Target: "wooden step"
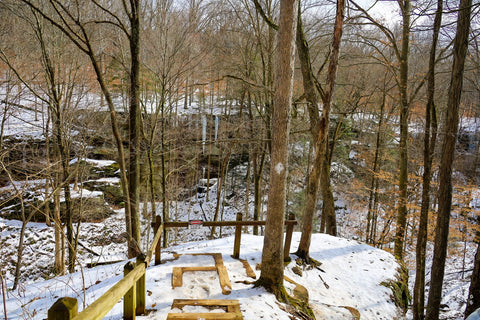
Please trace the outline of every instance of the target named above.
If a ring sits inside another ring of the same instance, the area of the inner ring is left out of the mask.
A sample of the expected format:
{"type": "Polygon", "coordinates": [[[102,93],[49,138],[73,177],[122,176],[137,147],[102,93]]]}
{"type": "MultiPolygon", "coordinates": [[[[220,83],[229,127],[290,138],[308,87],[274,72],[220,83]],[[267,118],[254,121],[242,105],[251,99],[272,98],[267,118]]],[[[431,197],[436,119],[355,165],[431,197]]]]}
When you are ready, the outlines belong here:
{"type": "Polygon", "coordinates": [[[183,273],[186,272],[207,271],[217,271],[217,270],[216,266],[208,266],[204,267],[173,267],[172,276],[172,286],[173,288],[177,287],[181,287],[183,284],[183,273]]]}
{"type": "Polygon", "coordinates": [[[169,313],[167,317],[167,320],[196,320],[200,319],[211,320],[240,320],[244,318],[234,313],[169,313]]]}
{"type": "MultiPolygon", "coordinates": [[[[208,271],[217,271],[221,288],[224,295],[227,295],[231,293],[232,288],[226,267],[224,266],[222,254],[218,253],[199,253],[191,255],[209,255],[213,257],[215,262],[215,266],[193,267],[173,267],[172,276],[172,288],[183,286],[183,272],[208,271]]],[[[178,258],[180,255],[177,254],[175,257],[178,258]]]]}
{"type": "Polygon", "coordinates": [[[168,320],[173,320],[177,319],[184,320],[212,319],[223,320],[242,320],[243,317],[240,310],[239,300],[229,300],[207,299],[175,299],[172,305],[172,309],[175,308],[182,309],[186,306],[201,306],[206,308],[215,309],[222,309],[226,311],[225,313],[212,312],[210,313],[205,312],[199,313],[169,313],[167,319],[168,320]]]}
{"type": "Polygon", "coordinates": [[[231,300],[209,299],[175,299],[172,304],[172,308],[177,308],[181,309],[185,306],[193,306],[214,307],[223,307],[228,312],[240,312],[239,300],[231,300]]]}

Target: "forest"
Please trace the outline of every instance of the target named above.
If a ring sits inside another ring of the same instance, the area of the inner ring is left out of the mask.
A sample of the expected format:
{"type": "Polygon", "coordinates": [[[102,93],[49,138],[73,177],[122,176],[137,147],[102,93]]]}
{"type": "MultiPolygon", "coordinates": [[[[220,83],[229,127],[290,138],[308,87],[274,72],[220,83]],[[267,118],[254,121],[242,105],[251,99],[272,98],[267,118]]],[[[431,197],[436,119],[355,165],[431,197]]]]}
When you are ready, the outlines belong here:
{"type": "MultiPolygon", "coordinates": [[[[283,221],[293,213],[302,236],[296,256],[307,264],[316,265],[309,252],[313,232],[357,240],[392,253],[411,275],[411,300],[406,297],[412,319],[440,319],[447,256],[463,257],[462,278],[466,270],[469,284],[460,314],[467,316],[480,306],[480,56],[480,3],[472,0],[445,1],[275,0],[1,0],[0,7],[0,245],[14,247],[16,253],[0,261],[0,274],[15,291],[28,277],[25,248],[30,244],[27,223],[40,222],[53,230],[51,264],[34,277],[50,277],[78,271],[82,251],[89,250],[79,233],[82,223],[102,221],[120,210],[123,216],[122,229],[105,226],[105,238],[92,234],[96,242],[112,241],[125,244],[125,257],[136,257],[151,239],[149,226],[158,214],[163,222],[196,219],[208,221],[233,220],[239,211],[245,220],[267,220],[266,227],[245,228],[245,232],[265,236],[264,261],[282,251],[278,261],[263,265],[260,283],[282,298],[275,286],[283,279],[283,221]],[[7,233],[6,220],[19,220],[18,234],[7,233]]],[[[164,247],[187,240],[216,239],[233,232],[227,228],[211,228],[193,238],[182,232],[165,231],[162,241],[164,247]]]]}

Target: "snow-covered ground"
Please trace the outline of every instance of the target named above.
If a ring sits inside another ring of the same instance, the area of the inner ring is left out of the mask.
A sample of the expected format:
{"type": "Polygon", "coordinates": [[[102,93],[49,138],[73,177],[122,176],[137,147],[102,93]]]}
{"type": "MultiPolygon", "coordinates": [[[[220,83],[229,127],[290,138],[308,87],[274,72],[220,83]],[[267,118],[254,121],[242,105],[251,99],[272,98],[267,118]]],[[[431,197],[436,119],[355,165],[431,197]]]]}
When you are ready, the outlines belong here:
{"type": "MultiPolygon", "coordinates": [[[[163,264],[147,268],[147,309],[152,311],[147,315],[138,319],[166,319],[169,312],[181,312],[171,309],[173,299],[238,299],[244,319],[292,319],[290,314],[285,311],[285,307],[277,302],[273,295],[269,294],[262,288],[254,288],[253,284],[244,282],[253,280],[247,276],[243,264],[230,256],[232,254],[234,237],[227,237],[221,239],[188,243],[168,248],[162,254],[163,264]],[[221,253],[232,285],[232,292],[228,295],[223,295],[216,272],[185,273],[182,287],[171,288],[172,266],[213,266],[214,262],[211,256],[193,256],[188,253],[221,253]],[[184,254],[177,260],[173,260],[173,253],[184,254]]],[[[313,258],[321,262],[320,269],[303,270],[303,275],[299,276],[291,270],[297,264],[294,260],[285,268],[285,276],[308,289],[310,305],[319,319],[354,319],[347,307],[353,308],[359,311],[362,319],[402,319],[391,298],[391,290],[380,283],[395,279],[397,265],[394,258],[388,253],[354,241],[318,234],[314,234],[312,240],[311,254],[313,258]]],[[[45,319],[47,310],[58,297],[68,296],[78,298],[80,310],[99,297],[122,277],[125,261],[111,265],[98,267],[45,281],[41,281],[23,285],[20,290],[7,292],[7,303],[8,319],[45,319]]],[[[253,269],[261,260],[263,237],[243,234],[240,258],[248,260],[253,269]]],[[[122,319],[122,303],[118,303],[105,319],[122,319]]],[[[300,234],[295,232],[293,244],[295,250],[300,234]]],[[[285,281],[287,290],[293,290],[294,284],[285,281]]],[[[261,271],[255,270],[257,278],[261,271]]]]}

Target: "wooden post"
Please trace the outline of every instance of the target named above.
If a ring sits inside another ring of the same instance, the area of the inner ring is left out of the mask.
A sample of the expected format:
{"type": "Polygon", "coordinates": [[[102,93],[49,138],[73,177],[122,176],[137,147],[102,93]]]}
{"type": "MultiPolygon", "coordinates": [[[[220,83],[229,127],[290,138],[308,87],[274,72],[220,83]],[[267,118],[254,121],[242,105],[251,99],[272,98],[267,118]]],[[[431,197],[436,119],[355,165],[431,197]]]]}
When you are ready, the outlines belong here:
{"type": "MultiPolygon", "coordinates": [[[[235,233],[234,248],[232,257],[236,259],[239,259],[240,249],[241,239],[242,227],[241,225],[237,225],[235,228],[235,233]]],[[[237,213],[236,221],[242,221],[242,213],[240,212],[237,213]]]]}
{"type": "MultiPolygon", "coordinates": [[[[145,314],[146,308],[146,269],[145,272],[139,279],[136,284],[136,315],[141,315],[145,314]]],[[[141,264],[145,264],[145,267],[147,267],[146,262],[146,256],[142,253],[137,257],[136,264],[137,266],[141,264]]]]}
{"type": "MultiPolygon", "coordinates": [[[[285,239],[284,252],[284,261],[287,262],[291,261],[291,259],[289,255],[290,253],[290,249],[292,237],[294,226],[294,224],[288,224],[287,227],[285,239]]],[[[292,213],[290,213],[288,219],[289,220],[295,220],[295,215],[292,213]]]]}
{"type": "MultiPolygon", "coordinates": [[[[154,264],[158,266],[161,262],[161,243],[160,238],[155,248],[155,260],[154,264]]],[[[154,229],[154,235],[156,234],[160,226],[162,221],[161,216],[157,215],[155,219],[155,221],[153,225],[154,229]]]]}
{"type": "Polygon", "coordinates": [[[78,303],[77,299],[70,297],[64,297],[58,299],[52,306],[48,311],[48,320],[68,320],[73,319],[73,317],[77,315],[78,311],[78,303]]]}
{"type": "MultiPolygon", "coordinates": [[[[135,313],[136,295],[136,283],[134,282],[132,286],[127,292],[124,297],[124,314],[123,319],[126,320],[134,320],[136,315],[135,313]]],[[[125,276],[134,269],[135,266],[133,262],[129,261],[124,267],[124,276],[125,276]]]]}

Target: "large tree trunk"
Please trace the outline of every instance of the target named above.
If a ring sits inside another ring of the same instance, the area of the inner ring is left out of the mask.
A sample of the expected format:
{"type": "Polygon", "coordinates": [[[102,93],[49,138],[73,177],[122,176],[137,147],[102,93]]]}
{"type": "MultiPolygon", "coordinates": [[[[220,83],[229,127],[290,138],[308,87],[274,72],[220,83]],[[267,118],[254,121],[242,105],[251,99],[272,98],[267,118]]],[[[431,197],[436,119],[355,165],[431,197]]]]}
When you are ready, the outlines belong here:
{"type": "Polygon", "coordinates": [[[396,231],[394,245],[394,254],[397,259],[403,260],[403,254],[404,240],[407,217],[407,198],[408,176],[408,122],[409,112],[408,89],[408,75],[410,28],[411,4],[410,0],[399,1],[402,12],[402,40],[399,61],[399,75],[400,109],[400,131],[399,154],[399,177],[398,188],[399,192],[398,207],[396,231]]]}
{"type": "Polygon", "coordinates": [[[263,286],[269,291],[274,293],[279,299],[285,299],[285,291],[283,286],[284,270],[284,260],[283,245],[286,193],[286,181],[288,166],[288,147],[290,120],[290,109],[292,101],[293,89],[294,59],[294,44],[297,14],[297,0],[280,0],[280,17],[279,30],[277,36],[277,52],[274,103],[272,122],[272,144],[269,188],[264,243],[262,257],[261,274],[257,284],[263,286]]]}
{"type": "Polygon", "coordinates": [[[425,291],[425,258],[427,242],[428,215],[430,207],[430,185],[432,173],[432,164],[436,141],[437,126],[434,103],[435,83],[435,70],[436,50],[441,23],[443,7],[443,0],[438,0],[437,9],[434,22],[433,37],[429,60],[429,68],[427,78],[428,83],[427,90],[427,100],[424,136],[424,172],[423,177],[422,200],[416,247],[416,271],[413,302],[413,320],[424,320],[425,291]]]}
{"type": "Polygon", "coordinates": [[[447,110],[444,139],[443,143],[439,173],[439,198],[437,223],[435,233],[435,238],[434,253],[431,272],[430,288],[426,316],[426,320],[437,320],[439,316],[439,307],[441,302],[445,263],[448,241],[450,215],[452,202],[452,166],[454,157],[456,140],[459,122],[459,108],[463,84],[463,78],[464,68],[468,46],[468,40],[470,24],[471,6],[471,0],[461,0],[459,9],[456,36],[454,42],[453,55],[453,62],[451,78],[448,95],[447,110]]]}
{"type": "Polygon", "coordinates": [[[319,104],[321,99],[314,82],[313,70],[311,65],[310,52],[303,28],[301,10],[299,10],[297,25],[297,34],[296,38],[297,48],[302,74],[304,93],[309,114],[312,150],[314,155],[313,160],[308,169],[308,173],[306,185],[306,198],[303,213],[302,225],[301,226],[302,234],[299,246],[297,250],[296,255],[307,261],[309,260],[309,250],[311,241],[312,227],[317,204],[317,200],[322,164],[325,154],[318,142],[321,131],[320,125],[319,104]]]}
{"type": "MultiPolygon", "coordinates": [[[[330,112],[335,82],[341,39],[343,31],[345,0],[338,0],[332,45],[332,50],[329,64],[325,91],[322,96],[323,108],[321,119],[318,114],[318,98],[317,89],[313,80],[313,74],[309,54],[308,44],[303,33],[301,21],[299,16],[297,35],[297,45],[302,71],[305,95],[307,101],[311,124],[312,142],[314,146],[314,160],[310,169],[307,181],[307,196],[302,223],[302,234],[297,252],[296,253],[299,257],[307,261],[309,260],[309,250],[311,239],[313,221],[317,200],[318,188],[326,156],[330,112]]],[[[328,208],[330,215],[335,213],[333,206],[328,208]]],[[[330,206],[332,201],[327,201],[326,204],[330,206]]],[[[333,226],[330,226],[328,230],[333,231],[333,226]]],[[[328,189],[324,195],[329,196],[328,189]]]]}
{"type": "Polygon", "coordinates": [[[139,209],[140,169],[140,162],[141,152],[140,139],[141,133],[139,89],[140,81],[140,60],[139,56],[140,52],[140,4],[139,0],[130,0],[130,43],[131,66],[130,67],[130,97],[129,120],[130,127],[129,161],[129,190],[132,238],[132,241],[129,246],[129,257],[135,257],[140,251],[140,228],[139,209]]]}

